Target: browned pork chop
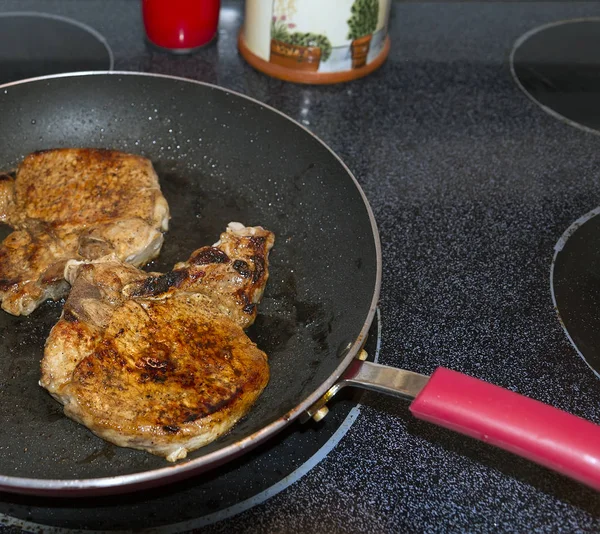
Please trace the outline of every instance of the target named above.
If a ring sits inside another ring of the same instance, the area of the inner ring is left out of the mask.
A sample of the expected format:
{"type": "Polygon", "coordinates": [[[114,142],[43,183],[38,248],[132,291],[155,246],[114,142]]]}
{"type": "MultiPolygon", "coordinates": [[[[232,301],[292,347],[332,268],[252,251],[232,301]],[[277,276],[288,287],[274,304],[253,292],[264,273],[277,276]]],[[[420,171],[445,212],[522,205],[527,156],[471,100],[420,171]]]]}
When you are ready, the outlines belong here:
{"type": "Polygon", "coordinates": [[[274,234],[259,227],[246,227],[232,222],[216,245],[197,249],[187,262],[179,263],[167,274],[147,273],[119,261],[69,262],[64,274],[72,287],[61,318],[52,330],[46,344],[40,384],[64,405],[65,414],[86,426],[99,436],[117,445],[145,450],[173,461],[210,442],[231,428],[252,406],[268,382],[269,376],[267,357],[246,335],[243,329],[252,323],[268,277],[268,253],[274,243],[274,234]]]}
{"type": "Polygon", "coordinates": [[[163,243],[163,231],[167,231],[169,214],[168,205],[160,190],[157,176],[149,160],[139,156],[108,150],[86,149],[58,149],[36,152],[26,157],[19,167],[14,179],[7,175],[0,175],[0,220],[15,229],[0,245],[0,296],[3,310],[15,315],[29,315],[43,300],[63,298],[68,289],[63,273],[66,262],[71,259],[90,260],[113,254],[120,260],[140,266],[157,256],[163,243]]]}

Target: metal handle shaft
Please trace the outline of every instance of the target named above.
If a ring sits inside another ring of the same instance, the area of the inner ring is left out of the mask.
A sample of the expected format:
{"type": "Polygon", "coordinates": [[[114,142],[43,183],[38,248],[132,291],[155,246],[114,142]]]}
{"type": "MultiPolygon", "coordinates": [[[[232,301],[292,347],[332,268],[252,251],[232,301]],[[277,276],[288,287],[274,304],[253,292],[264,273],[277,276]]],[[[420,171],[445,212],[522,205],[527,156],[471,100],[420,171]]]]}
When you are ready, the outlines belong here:
{"type": "Polygon", "coordinates": [[[366,361],[355,360],[348,369],[340,381],[340,386],[355,386],[374,391],[383,393],[408,400],[413,400],[423,388],[429,379],[428,376],[405,370],[389,367],[366,361]]]}

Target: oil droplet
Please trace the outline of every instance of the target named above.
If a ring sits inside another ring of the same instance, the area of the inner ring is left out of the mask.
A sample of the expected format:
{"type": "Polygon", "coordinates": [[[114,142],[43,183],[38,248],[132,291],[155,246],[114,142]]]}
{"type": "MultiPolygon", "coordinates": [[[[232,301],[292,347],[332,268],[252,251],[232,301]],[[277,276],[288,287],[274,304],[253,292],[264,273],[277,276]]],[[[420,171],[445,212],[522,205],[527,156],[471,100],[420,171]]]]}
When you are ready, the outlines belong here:
{"type": "Polygon", "coordinates": [[[36,120],[34,119],[32,119],[31,122],[32,125],[35,125],[36,124],[36,120]]]}

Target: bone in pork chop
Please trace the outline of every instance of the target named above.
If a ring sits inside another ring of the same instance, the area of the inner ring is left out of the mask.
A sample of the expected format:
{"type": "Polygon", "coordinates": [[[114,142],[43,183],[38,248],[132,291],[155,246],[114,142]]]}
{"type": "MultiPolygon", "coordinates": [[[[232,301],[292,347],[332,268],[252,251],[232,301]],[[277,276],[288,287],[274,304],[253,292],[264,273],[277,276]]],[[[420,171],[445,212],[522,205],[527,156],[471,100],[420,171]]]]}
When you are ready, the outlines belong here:
{"type": "Polygon", "coordinates": [[[85,149],[57,149],[33,153],[26,157],[17,170],[16,178],[0,174],[0,220],[15,229],[0,245],[0,296],[3,310],[15,315],[28,315],[44,300],[62,298],[69,289],[63,275],[66,262],[71,259],[92,260],[112,254],[120,260],[140,266],[157,256],[163,243],[163,231],[167,231],[169,214],[168,205],[160,190],[157,176],[149,160],[142,157],[109,150],[85,149]]]}
{"type": "Polygon", "coordinates": [[[247,227],[232,222],[216,245],[197,249],[186,262],[179,263],[167,274],[147,273],[119,261],[69,262],[64,274],[72,286],[60,320],[53,328],[46,343],[40,383],[62,404],[66,415],[83,424],[99,436],[117,445],[145,450],[173,461],[210,442],[227,431],[249,410],[269,380],[267,357],[246,335],[243,329],[253,323],[268,276],[268,254],[274,242],[274,235],[260,227],[247,227]]]}

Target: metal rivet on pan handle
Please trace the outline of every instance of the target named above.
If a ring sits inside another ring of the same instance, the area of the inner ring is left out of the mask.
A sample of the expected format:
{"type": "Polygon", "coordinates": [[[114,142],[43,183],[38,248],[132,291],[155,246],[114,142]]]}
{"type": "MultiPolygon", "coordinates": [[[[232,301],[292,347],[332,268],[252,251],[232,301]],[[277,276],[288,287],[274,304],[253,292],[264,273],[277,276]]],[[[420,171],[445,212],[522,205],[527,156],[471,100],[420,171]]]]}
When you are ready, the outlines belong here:
{"type": "Polygon", "coordinates": [[[320,421],[329,413],[329,409],[327,406],[323,406],[315,412],[313,413],[312,418],[315,422],[319,422],[320,421]]]}
{"type": "MultiPolygon", "coordinates": [[[[322,397],[300,416],[300,422],[305,423],[311,419],[317,422],[321,421],[330,411],[326,405],[329,400],[342,388],[344,384],[337,383],[328,390],[326,394],[322,396],[322,397]]],[[[367,353],[363,348],[357,356],[357,359],[364,361],[369,357],[367,353]]]]}

